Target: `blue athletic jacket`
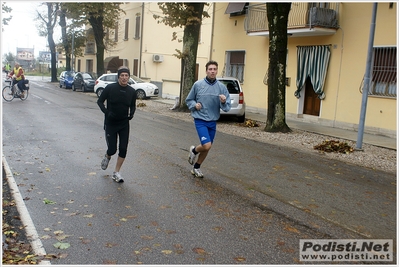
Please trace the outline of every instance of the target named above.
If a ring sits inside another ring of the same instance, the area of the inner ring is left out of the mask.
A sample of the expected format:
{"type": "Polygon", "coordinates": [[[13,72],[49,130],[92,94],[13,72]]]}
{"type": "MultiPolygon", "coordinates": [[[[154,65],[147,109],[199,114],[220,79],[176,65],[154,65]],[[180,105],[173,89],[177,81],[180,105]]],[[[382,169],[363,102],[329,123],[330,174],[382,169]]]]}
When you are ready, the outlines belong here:
{"type": "Polygon", "coordinates": [[[217,121],[220,117],[220,109],[226,112],[230,111],[231,105],[231,101],[229,93],[225,85],[218,81],[217,80],[211,83],[205,78],[204,79],[196,81],[192,87],[185,101],[188,107],[191,111],[191,115],[193,118],[200,119],[207,121],[217,121]],[[226,100],[225,104],[222,104],[219,98],[220,93],[226,96],[226,100]],[[195,105],[197,103],[201,103],[202,107],[200,110],[196,110],[195,105]]]}

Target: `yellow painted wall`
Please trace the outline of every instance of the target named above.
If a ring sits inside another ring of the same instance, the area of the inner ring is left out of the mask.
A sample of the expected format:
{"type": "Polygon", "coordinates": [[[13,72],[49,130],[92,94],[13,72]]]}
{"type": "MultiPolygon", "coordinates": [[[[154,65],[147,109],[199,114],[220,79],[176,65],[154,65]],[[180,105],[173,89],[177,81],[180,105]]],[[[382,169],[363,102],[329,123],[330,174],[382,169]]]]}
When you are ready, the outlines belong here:
{"type": "MultiPolygon", "coordinates": [[[[105,52],[104,58],[118,55],[120,59],[128,59],[130,69],[132,70],[134,59],[142,59],[139,63],[139,76],[148,81],[165,83],[165,88],[162,88],[162,94],[166,94],[167,98],[173,98],[179,95],[179,84],[181,72],[181,61],[173,54],[177,54],[176,49],[182,50],[182,42],[172,41],[173,32],[177,32],[178,38],[182,39],[183,35],[183,28],[172,28],[156,21],[153,17],[154,14],[159,15],[163,15],[156,2],[127,2],[120,7],[127,13],[122,15],[119,24],[119,36],[117,45],[105,52]],[[140,39],[134,40],[135,30],[135,21],[137,13],[140,13],[143,19],[140,39]],[[125,29],[125,19],[129,17],[129,40],[123,40],[125,29]],[[153,54],[158,54],[163,56],[163,62],[157,63],[153,61],[153,54]]],[[[201,30],[201,39],[198,46],[197,59],[199,66],[199,78],[205,77],[205,64],[209,59],[212,28],[212,17],[203,19],[201,30]]],[[[204,8],[212,15],[213,5],[211,4],[204,8]]],[[[92,57],[86,56],[81,58],[82,64],[85,64],[85,60],[92,57]]],[[[96,70],[96,58],[93,65],[96,70]]]]}
{"type": "Polygon", "coordinates": [[[213,39],[211,59],[216,60],[219,64],[219,70],[218,75],[222,75],[225,63],[225,55],[226,51],[242,50],[245,51],[245,62],[244,79],[242,86],[246,103],[255,108],[260,107],[264,108],[267,100],[267,86],[263,83],[263,79],[266,73],[268,64],[268,54],[264,52],[268,51],[268,38],[264,37],[248,37],[244,29],[245,16],[229,17],[229,14],[224,14],[228,4],[228,2],[215,4],[214,26],[215,30],[213,39]]]}
{"type": "MultiPolygon", "coordinates": [[[[357,128],[360,116],[362,94],[358,91],[365,72],[372,11],[372,3],[354,3],[342,2],[339,8],[339,24],[341,28],[332,35],[307,37],[288,37],[287,77],[291,77],[291,85],[286,87],[286,107],[287,117],[298,117],[303,112],[301,108],[301,99],[297,99],[294,95],[296,89],[297,59],[297,46],[316,45],[331,45],[331,56],[324,88],[326,98],[322,101],[320,115],[318,121],[327,125],[351,128],[357,128]]],[[[228,14],[224,14],[228,3],[216,3],[212,58],[218,61],[221,66],[225,63],[225,51],[237,49],[246,51],[246,58],[243,88],[246,102],[249,110],[258,111],[265,114],[267,106],[267,86],[262,83],[268,66],[268,38],[259,36],[247,36],[243,25],[245,16],[234,17],[230,18],[228,14]]],[[[384,133],[388,132],[396,134],[396,107],[397,103],[396,99],[369,97],[367,106],[366,127],[371,131],[384,133]]],[[[388,3],[379,3],[378,8],[374,46],[396,46],[397,31],[396,10],[396,2],[391,10],[388,3]]]]}

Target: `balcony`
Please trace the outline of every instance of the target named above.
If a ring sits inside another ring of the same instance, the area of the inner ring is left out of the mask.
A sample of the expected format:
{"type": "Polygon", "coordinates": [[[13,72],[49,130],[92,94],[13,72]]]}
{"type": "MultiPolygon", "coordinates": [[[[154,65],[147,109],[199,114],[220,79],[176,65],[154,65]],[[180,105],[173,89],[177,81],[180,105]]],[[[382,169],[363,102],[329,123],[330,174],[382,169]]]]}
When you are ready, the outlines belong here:
{"type": "MultiPolygon", "coordinates": [[[[288,17],[287,34],[291,37],[322,36],[320,35],[334,35],[339,27],[338,21],[339,12],[339,3],[320,3],[298,2],[293,2],[291,5],[291,9],[288,17]]],[[[256,4],[248,6],[248,12],[245,19],[245,30],[249,36],[269,36],[266,3],[261,4],[256,4]]]]}

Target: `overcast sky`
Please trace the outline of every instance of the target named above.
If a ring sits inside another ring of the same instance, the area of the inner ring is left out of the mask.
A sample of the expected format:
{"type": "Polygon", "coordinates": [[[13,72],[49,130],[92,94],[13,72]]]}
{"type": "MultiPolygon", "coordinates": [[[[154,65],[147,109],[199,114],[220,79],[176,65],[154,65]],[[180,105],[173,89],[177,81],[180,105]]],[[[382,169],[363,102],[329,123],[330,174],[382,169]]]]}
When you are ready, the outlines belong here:
{"type": "MultiPolygon", "coordinates": [[[[3,25],[3,31],[1,34],[1,56],[9,52],[16,55],[16,48],[34,48],[35,58],[39,57],[39,51],[48,51],[47,37],[42,37],[38,35],[38,31],[36,25],[38,22],[34,20],[36,16],[36,10],[38,9],[41,2],[37,1],[16,1],[1,1],[4,2],[12,9],[11,13],[7,13],[12,15],[12,19],[10,20],[9,25],[3,25]]],[[[54,42],[58,42],[57,37],[54,37],[54,42]]],[[[2,19],[4,15],[2,14],[2,19]]]]}

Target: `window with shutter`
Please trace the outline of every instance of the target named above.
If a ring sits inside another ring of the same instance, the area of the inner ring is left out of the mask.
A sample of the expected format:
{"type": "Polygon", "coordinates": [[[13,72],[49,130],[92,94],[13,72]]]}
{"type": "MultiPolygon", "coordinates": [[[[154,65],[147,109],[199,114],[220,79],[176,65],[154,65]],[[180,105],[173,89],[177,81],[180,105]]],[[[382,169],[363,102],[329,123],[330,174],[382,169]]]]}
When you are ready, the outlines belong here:
{"type": "Polygon", "coordinates": [[[119,31],[118,27],[118,23],[116,23],[115,28],[115,32],[114,41],[117,42],[118,42],[118,29],[119,31]]]}
{"type": "Polygon", "coordinates": [[[128,40],[129,23],[129,19],[125,19],[125,31],[124,40],[128,40]]]}
{"type": "Polygon", "coordinates": [[[140,30],[141,16],[136,16],[135,34],[135,38],[134,36],[135,39],[140,39],[140,30]]]}
{"type": "Polygon", "coordinates": [[[245,62],[245,51],[228,51],[226,54],[226,66],[224,74],[225,76],[234,77],[238,79],[242,84],[243,82],[243,77],[245,62]]]}

